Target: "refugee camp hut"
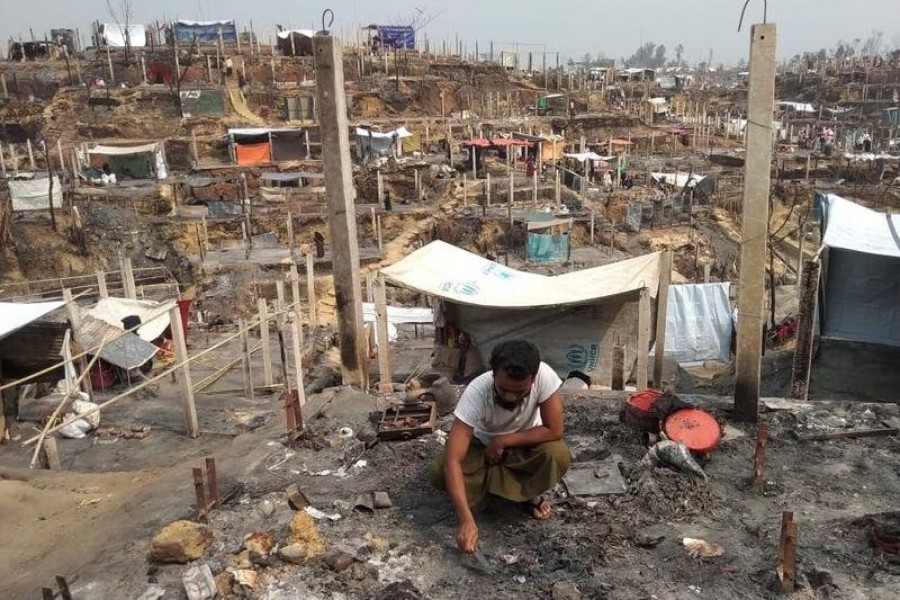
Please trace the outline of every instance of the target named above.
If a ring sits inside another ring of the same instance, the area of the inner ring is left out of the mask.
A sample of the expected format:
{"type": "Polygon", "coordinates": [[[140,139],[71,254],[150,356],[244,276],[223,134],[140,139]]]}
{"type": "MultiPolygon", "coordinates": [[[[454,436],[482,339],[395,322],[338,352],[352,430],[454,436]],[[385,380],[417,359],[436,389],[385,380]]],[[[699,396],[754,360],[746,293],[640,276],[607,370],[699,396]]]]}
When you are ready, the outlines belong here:
{"type": "Polygon", "coordinates": [[[312,30],[282,30],[277,32],[277,47],[282,56],[313,56],[313,51],[312,39],[316,33],[312,30]]]}
{"type": "Polygon", "coordinates": [[[224,44],[237,44],[237,30],[234,20],[193,21],[187,20],[176,20],[171,27],[171,32],[178,44],[184,44],[189,45],[193,43],[200,45],[218,44],[220,40],[224,44]]]}
{"type": "Polygon", "coordinates": [[[276,162],[297,161],[310,158],[310,152],[308,131],[303,129],[248,128],[229,129],[227,136],[230,153],[233,160],[238,165],[249,166],[276,162]]]}
{"type": "Polygon", "coordinates": [[[562,159],[565,148],[565,141],[563,136],[557,134],[543,135],[533,135],[522,133],[512,133],[512,139],[515,140],[528,142],[534,149],[532,153],[540,163],[556,161],[562,159]]]}
{"type": "Polygon", "coordinates": [[[415,49],[415,35],[416,31],[414,27],[407,25],[398,26],[396,25],[383,25],[371,24],[363,29],[368,31],[368,43],[373,52],[378,52],[392,50],[411,50],[415,49]]]}
{"type": "Polygon", "coordinates": [[[49,210],[51,194],[54,209],[61,208],[63,196],[60,178],[56,174],[52,178],[23,173],[7,181],[13,211],[38,211],[49,210]]]}
{"type": "Polygon", "coordinates": [[[549,94],[538,98],[536,105],[536,113],[540,116],[567,116],[569,109],[569,95],[556,93],[557,94],[549,94]]]}
{"type": "Polygon", "coordinates": [[[164,142],[159,141],[137,145],[99,144],[80,154],[83,168],[82,175],[91,180],[103,179],[103,175],[109,175],[108,171],[114,175],[116,180],[129,179],[147,180],[152,179],[163,180],[168,177],[168,168],[165,153],[164,142]]]}
{"type": "Polygon", "coordinates": [[[366,127],[356,127],[355,132],[357,155],[360,160],[370,160],[375,158],[391,156],[401,157],[403,153],[403,140],[414,135],[404,127],[400,127],[394,130],[386,132],[378,132],[366,127]]]}
{"type": "Polygon", "coordinates": [[[815,385],[819,378],[827,378],[829,388],[857,398],[865,397],[888,401],[900,401],[900,370],[900,301],[900,216],[880,213],[833,194],[819,195],[816,200],[824,232],[817,279],[810,283],[817,284],[818,294],[812,296],[809,284],[801,296],[800,312],[817,315],[808,328],[801,318],[794,372],[794,384],[815,385]],[[816,375],[811,380],[798,363],[812,359],[813,342],[805,347],[801,340],[819,338],[813,365],[816,375]]]}
{"type": "Polygon", "coordinates": [[[573,221],[571,217],[560,218],[551,213],[537,212],[527,214],[524,219],[526,225],[527,235],[524,255],[526,262],[539,264],[548,263],[557,263],[569,260],[571,253],[571,232],[573,221]]]}
{"type": "MultiPolygon", "coordinates": [[[[30,303],[18,302],[0,302],[0,382],[19,379],[53,366],[61,361],[65,332],[69,328],[62,300],[30,303]]],[[[57,372],[50,372],[37,380],[56,383],[61,376],[61,369],[57,372]]]]}
{"type": "Polygon", "coordinates": [[[639,326],[643,326],[646,337],[651,335],[660,276],[661,253],[654,253],[600,267],[553,276],[547,276],[514,270],[446,243],[435,241],[380,271],[385,281],[429,296],[434,300],[436,332],[435,368],[448,370],[451,375],[470,376],[484,371],[493,347],[504,340],[527,339],[537,345],[544,360],[564,378],[572,370],[584,371],[596,383],[609,385],[611,380],[613,345],[625,345],[626,375],[649,345],[639,352],[639,326]],[[647,301],[639,301],[643,292],[647,301]]]}
{"type": "Polygon", "coordinates": [[[147,44],[146,29],[144,25],[136,24],[123,25],[106,23],[97,26],[98,45],[111,48],[144,48],[147,44]]]}

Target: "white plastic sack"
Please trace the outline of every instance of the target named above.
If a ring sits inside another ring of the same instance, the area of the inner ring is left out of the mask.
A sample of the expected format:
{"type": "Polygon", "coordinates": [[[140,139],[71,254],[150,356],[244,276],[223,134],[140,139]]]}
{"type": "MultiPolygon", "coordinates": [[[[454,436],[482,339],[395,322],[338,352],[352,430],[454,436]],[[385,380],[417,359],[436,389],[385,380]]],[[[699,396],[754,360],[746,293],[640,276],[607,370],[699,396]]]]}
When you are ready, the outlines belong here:
{"type": "MultiPolygon", "coordinates": [[[[100,407],[97,404],[89,401],[86,394],[80,393],[83,398],[75,401],[72,404],[72,408],[76,415],[80,416],[100,407]]],[[[83,419],[89,423],[91,429],[96,429],[100,424],[100,412],[98,411],[89,415],[83,419]]]]}
{"type": "Polygon", "coordinates": [[[82,439],[86,437],[86,433],[91,430],[91,425],[86,419],[78,419],[70,422],[69,421],[77,416],[73,413],[68,413],[63,420],[67,423],[62,427],[59,430],[60,435],[66,438],[73,439],[82,439]]]}

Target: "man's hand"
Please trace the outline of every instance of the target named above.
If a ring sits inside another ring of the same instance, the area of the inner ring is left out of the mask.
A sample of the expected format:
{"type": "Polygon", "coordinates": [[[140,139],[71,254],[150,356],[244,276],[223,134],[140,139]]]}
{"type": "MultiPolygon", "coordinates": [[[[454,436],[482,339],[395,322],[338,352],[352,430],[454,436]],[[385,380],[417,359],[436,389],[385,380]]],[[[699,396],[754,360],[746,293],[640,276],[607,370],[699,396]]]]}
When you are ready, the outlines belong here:
{"type": "Polygon", "coordinates": [[[505,451],[504,436],[498,435],[493,437],[491,443],[485,452],[485,457],[486,463],[490,466],[496,465],[500,463],[503,457],[505,451]]]}
{"type": "Polygon", "coordinates": [[[472,555],[476,550],[478,539],[478,529],[474,520],[466,520],[461,523],[458,531],[457,540],[458,547],[461,551],[472,555]]]}

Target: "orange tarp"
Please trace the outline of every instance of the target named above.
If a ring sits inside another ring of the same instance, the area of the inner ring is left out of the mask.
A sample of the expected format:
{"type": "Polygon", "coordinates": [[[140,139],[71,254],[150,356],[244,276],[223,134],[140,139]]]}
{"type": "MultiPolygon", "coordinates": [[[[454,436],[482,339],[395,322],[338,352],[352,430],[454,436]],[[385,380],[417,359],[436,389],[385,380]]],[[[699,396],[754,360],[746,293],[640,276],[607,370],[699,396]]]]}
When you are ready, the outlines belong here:
{"type": "Polygon", "coordinates": [[[237,144],[235,148],[238,165],[255,165],[263,163],[267,163],[272,161],[271,157],[270,144],[266,142],[254,144],[237,144]]]}

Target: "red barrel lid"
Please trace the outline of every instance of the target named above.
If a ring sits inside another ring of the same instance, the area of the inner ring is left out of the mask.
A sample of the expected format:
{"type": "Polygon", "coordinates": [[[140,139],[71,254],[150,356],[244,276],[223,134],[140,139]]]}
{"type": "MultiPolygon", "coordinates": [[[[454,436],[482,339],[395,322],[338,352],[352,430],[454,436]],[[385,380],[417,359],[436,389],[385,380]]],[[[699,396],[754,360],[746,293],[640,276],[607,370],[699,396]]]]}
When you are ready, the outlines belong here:
{"type": "Polygon", "coordinates": [[[721,429],[719,424],[713,416],[700,409],[690,408],[679,410],[673,413],[665,420],[664,431],[671,440],[683,443],[690,450],[702,453],[710,452],[717,446],[721,438],[721,429]]]}
{"type": "Polygon", "coordinates": [[[652,412],[654,404],[662,394],[662,392],[654,390],[647,390],[645,391],[633,394],[627,399],[627,403],[640,411],[647,412],[652,412]]]}

